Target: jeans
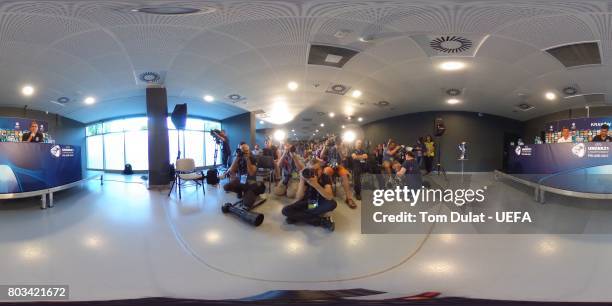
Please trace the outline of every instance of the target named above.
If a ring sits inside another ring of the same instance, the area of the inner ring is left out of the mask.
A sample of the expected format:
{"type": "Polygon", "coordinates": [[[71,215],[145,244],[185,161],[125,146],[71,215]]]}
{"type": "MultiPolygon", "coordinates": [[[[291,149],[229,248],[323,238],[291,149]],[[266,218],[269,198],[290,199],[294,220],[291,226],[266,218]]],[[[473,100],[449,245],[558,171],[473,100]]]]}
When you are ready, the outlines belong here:
{"type": "Polygon", "coordinates": [[[360,195],[361,194],[362,186],[361,178],[362,174],[366,172],[366,167],[362,165],[364,164],[358,163],[354,163],[355,167],[353,169],[353,176],[354,190],[356,195],[360,195]]]}
{"type": "Polygon", "coordinates": [[[323,198],[319,199],[317,207],[313,209],[308,209],[308,199],[300,200],[283,208],[281,213],[286,217],[296,222],[301,222],[316,226],[320,226],[322,216],[326,213],[334,210],[337,206],[336,200],[328,200],[323,198]]]}

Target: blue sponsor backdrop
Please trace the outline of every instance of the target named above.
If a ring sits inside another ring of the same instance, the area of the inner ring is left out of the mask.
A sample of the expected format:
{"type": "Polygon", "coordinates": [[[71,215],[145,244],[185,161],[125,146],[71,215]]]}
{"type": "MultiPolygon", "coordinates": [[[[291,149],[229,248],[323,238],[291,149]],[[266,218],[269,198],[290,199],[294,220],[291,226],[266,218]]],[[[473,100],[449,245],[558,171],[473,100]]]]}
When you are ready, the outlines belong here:
{"type": "Polygon", "coordinates": [[[602,117],[600,118],[583,118],[569,119],[552,122],[547,123],[545,127],[545,131],[550,132],[552,127],[552,132],[559,132],[563,127],[574,128],[577,130],[599,130],[602,125],[605,124],[612,125],[612,117],[602,117]]]}
{"type": "Polygon", "coordinates": [[[24,131],[28,131],[31,121],[36,121],[39,126],[39,131],[43,133],[48,133],[48,123],[45,121],[29,119],[22,118],[6,117],[0,117],[0,130],[7,130],[24,131]]]}
{"type": "Polygon", "coordinates": [[[46,144],[18,143],[0,143],[0,193],[13,193],[33,191],[55,187],[78,181],[82,179],[81,157],[81,149],[77,146],[46,144]]]}
{"type": "Polygon", "coordinates": [[[551,174],[569,170],[608,165],[612,165],[612,156],[610,151],[612,150],[612,143],[562,143],[560,144],[546,144],[526,145],[514,147],[509,159],[509,172],[523,174],[551,174]]]}

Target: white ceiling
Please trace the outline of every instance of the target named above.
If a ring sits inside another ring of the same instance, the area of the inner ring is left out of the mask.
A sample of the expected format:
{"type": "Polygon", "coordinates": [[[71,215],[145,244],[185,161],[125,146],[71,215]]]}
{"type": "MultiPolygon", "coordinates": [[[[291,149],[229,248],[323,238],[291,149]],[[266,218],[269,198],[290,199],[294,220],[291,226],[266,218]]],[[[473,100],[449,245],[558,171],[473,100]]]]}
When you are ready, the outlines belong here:
{"type": "Polygon", "coordinates": [[[507,0],[473,1],[368,1],[356,0],[334,1],[255,1],[22,1],[2,1],[0,9],[0,106],[22,106],[59,114],[84,122],[145,112],[144,84],[136,79],[140,73],[148,71],[161,72],[172,104],[188,101],[191,114],[221,119],[243,112],[261,110],[271,113],[275,98],[283,96],[288,106],[286,116],[296,118],[290,126],[300,130],[304,125],[313,127],[324,121],[330,129],[343,123],[342,114],[349,108],[366,122],[405,113],[433,110],[458,110],[483,112],[522,120],[584,104],[581,99],[549,101],[542,98],[545,91],[576,84],[583,93],[609,93],[612,89],[612,1],[511,1],[507,0]],[[420,40],[443,35],[458,35],[473,39],[474,47],[461,58],[469,64],[463,72],[441,72],[436,65],[449,57],[441,57],[420,40]],[[568,69],[542,49],[584,41],[600,42],[603,64],[568,69]],[[341,69],[306,64],[310,43],[344,46],[361,51],[341,69]],[[134,8],[165,5],[217,9],[212,13],[177,16],[153,15],[129,11],[134,8]],[[332,82],[345,84],[364,93],[359,100],[324,92],[332,82]],[[460,105],[445,104],[445,88],[464,88],[460,105]],[[37,90],[35,97],[23,98],[18,90],[25,84],[33,84],[37,90]],[[537,107],[529,112],[517,112],[514,106],[525,101],[537,107]],[[247,97],[243,103],[234,104],[224,97],[234,93],[247,97]],[[69,96],[73,101],[62,107],[48,101],[69,96]],[[94,95],[98,101],[93,107],[80,102],[87,95],[94,95]],[[290,92],[286,85],[291,79],[301,84],[298,91],[290,92]],[[208,104],[201,99],[204,94],[212,94],[218,100],[208,104]],[[383,99],[392,104],[384,109],[372,104],[383,99]],[[357,40],[363,35],[378,38],[366,44],[357,40]],[[320,116],[316,112],[336,112],[336,119],[320,116]],[[333,35],[340,30],[350,31],[343,39],[333,35]],[[309,125],[301,117],[314,118],[309,125]]]}

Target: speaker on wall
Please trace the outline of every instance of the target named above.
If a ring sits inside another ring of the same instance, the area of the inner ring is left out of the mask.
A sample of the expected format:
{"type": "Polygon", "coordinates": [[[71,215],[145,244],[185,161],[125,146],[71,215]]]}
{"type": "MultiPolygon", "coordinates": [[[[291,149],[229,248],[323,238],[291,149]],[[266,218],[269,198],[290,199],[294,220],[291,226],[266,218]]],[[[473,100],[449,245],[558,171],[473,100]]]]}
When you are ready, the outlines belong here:
{"type": "Polygon", "coordinates": [[[184,130],[186,126],[187,114],[187,104],[177,104],[174,109],[171,115],[171,119],[176,129],[183,130],[184,130]]]}

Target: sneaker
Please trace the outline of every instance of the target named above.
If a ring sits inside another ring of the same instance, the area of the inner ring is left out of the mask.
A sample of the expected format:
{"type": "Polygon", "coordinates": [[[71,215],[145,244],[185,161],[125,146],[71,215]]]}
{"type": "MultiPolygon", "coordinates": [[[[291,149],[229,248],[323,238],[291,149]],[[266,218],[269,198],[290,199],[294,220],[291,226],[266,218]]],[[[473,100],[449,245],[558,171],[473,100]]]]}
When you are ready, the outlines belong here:
{"type": "Polygon", "coordinates": [[[333,232],[335,229],[335,224],[332,218],[330,217],[322,217],[321,222],[321,227],[325,228],[326,229],[330,232],[333,232]]]}

